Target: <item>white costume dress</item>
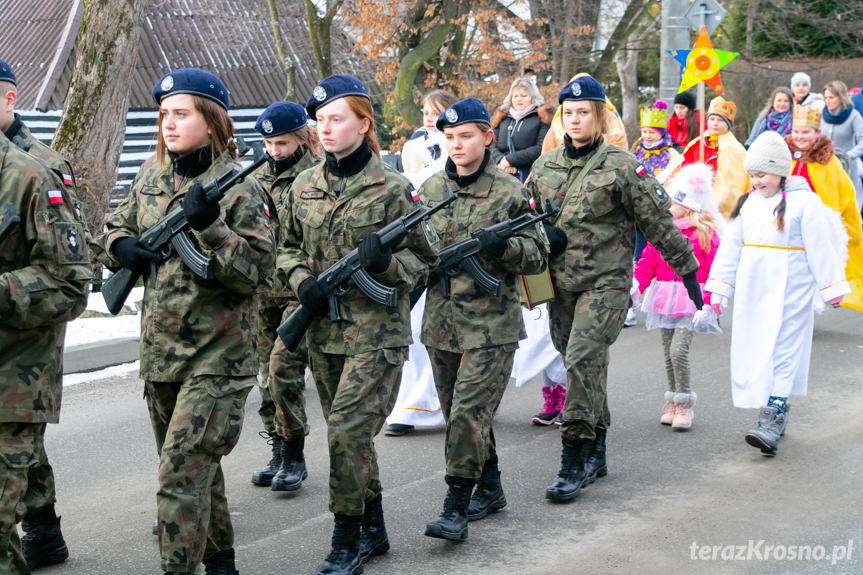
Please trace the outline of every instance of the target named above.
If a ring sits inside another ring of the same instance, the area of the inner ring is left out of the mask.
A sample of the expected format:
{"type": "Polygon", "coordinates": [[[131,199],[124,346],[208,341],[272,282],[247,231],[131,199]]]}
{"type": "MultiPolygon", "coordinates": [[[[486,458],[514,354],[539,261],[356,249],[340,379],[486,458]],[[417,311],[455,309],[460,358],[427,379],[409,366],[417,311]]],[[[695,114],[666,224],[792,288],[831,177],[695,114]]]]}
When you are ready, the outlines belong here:
{"type": "Polygon", "coordinates": [[[802,178],[792,177],[786,184],[786,206],[783,230],[776,230],[774,210],[781,200],[781,193],[766,198],[754,191],[742,207],[740,214],[726,227],[705,288],[712,293],[728,297],[735,293],[731,342],[731,372],[733,405],[744,408],[760,408],[766,404],[770,396],[806,395],[815,309],[828,300],[850,292],[844,273],[846,259],[844,229],[838,215],[823,204],[802,178]]]}

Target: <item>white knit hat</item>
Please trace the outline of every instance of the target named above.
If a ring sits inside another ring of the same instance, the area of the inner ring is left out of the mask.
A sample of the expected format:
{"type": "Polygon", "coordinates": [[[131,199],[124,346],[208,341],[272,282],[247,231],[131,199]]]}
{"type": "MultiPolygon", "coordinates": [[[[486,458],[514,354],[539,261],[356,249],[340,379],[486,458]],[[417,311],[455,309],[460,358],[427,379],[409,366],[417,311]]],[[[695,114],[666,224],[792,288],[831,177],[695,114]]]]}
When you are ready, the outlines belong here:
{"type": "Polygon", "coordinates": [[[792,160],[790,151],[783,137],[776,132],[766,131],[757,137],[745,154],[743,165],[744,170],[749,173],[758,172],[786,177],[791,173],[792,160]]]}
{"type": "Polygon", "coordinates": [[[672,201],[694,211],[712,211],[713,193],[713,172],[708,164],[698,162],[686,165],[678,170],[668,182],[667,191],[672,201]]]}
{"type": "Polygon", "coordinates": [[[811,87],[811,79],[809,75],[803,72],[797,72],[792,75],[790,82],[790,86],[792,89],[794,85],[798,83],[804,83],[811,87]]]}

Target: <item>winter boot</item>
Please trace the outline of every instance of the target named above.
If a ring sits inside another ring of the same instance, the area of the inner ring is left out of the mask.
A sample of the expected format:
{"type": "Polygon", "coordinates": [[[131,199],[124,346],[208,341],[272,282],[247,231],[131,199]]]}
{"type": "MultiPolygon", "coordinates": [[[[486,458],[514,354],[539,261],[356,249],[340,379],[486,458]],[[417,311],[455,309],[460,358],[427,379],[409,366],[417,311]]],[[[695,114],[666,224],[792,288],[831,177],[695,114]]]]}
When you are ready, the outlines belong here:
{"type": "Polygon", "coordinates": [[[304,436],[285,440],[282,442],[281,465],[278,472],[272,480],[271,490],[276,491],[298,491],[302,486],[302,481],[308,477],[304,457],[304,436]]]}
{"type": "Polygon", "coordinates": [[[265,431],[262,431],[258,434],[263,438],[267,439],[267,443],[272,446],[272,458],[263,469],[253,472],[252,479],[252,483],[259,486],[270,486],[273,478],[278,472],[282,462],[282,447],[284,440],[275,434],[271,434],[265,431]]]}
{"type": "Polygon", "coordinates": [[[22,523],[24,533],[21,543],[22,553],[28,566],[31,571],[43,566],[56,564],[64,562],[70,556],[60,528],[60,517],[56,516],[54,506],[51,505],[36,509],[26,515],[22,523]]]}
{"type": "Polygon", "coordinates": [[[773,406],[764,406],[760,411],[756,426],[746,434],[745,439],[749,445],[759,448],[763,454],[772,456],[776,453],[779,440],[785,427],[786,413],[773,406]]]}
{"type": "Polygon", "coordinates": [[[542,425],[546,426],[552,424],[555,418],[559,413],[559,399],[558,386],[554,385],[550,386],[543,386],[542,391],[544,399],[544,404],[540,412],[533,416],[532,423],[536,425],[542,425]]]}
{"type": "Polygon", "coordinates": [[[780,436],[784,436],[787,425],[790,412],[790,405],[786,404],[783,410],[784,414],[784,417],[782,421],[782,426],[780,436]]]}
{"type": "Polygon", "coordinates": [[[694,391],[690,393],[676,393],[674,396],[675,410],[671,428],[685,430],[691,427],[694,414],[693,409],[697,399],[697,395],[694,391]]]}
{"type": "Polygon", "coordinates": [[[469,503],[467,511],[467,517],[468,521],[480,520],[487,516],[489,512],[496,512],[504,508],[507,503],[500,481],[500,472],[498,466],[498,458],[496,454],[485,462],[481,476],[477,482],[469,503]]]}
{"type": "Polygon", "coordinates": [[[581,487],[585,484],[587,477],[585,466],[588,455],[593,444],[593,440],[574,437],[562,434],[562,445],[561,468],[558,475],[552,484],[546,490],[546,498],[558,502],[567,502],[573,499],[579,494],[581,487]]]}
{"type": "Polygon", "coordinates": [[[606,452],[606,441],[607,429],[600,428],[596,428],[595,431],[596,436],[588,453],[585,465],[586,480],[584,485],[588,485],[594,483],[597,479],[607,475],[606,452]]]}
{"type": "Polygon", "coordinates": [[[672,401],[675,395],[673,391],[667,391],[665,394],[665,402],[662,408],[660,423],[664,425],[672,425],[676,408],[676,404],[672,401]]]}
{"type": "Polygon", "coordinates": [[[382,506],[382,494],[378,493],[376,498],[366,503],[361,525],[361,531],[359,543],[359,553],[361,561],[364,565],[373,557],[387,553],[390,547],[387,533],[385,527],[382,506]]]}
{"type": "Polygon", "coordinates": [[[219,551],[204,560],[203,563],[205,567],[205,575],[238,575],[239,573],[235,566],[235,550],[233,548],[225,550],[219,551]]]}
{"type": "Polygon", "coordinates": [[[440,516],[427,524],[425,535],[427,536],[455,541],[463,541],[467,539],[468,533],[468,526],[467,511],[475,480],[457,477],[446,475],[445,480],[449,487],[444,503],[443,510],[440,516]]]}
{"type": "Polygon", "coordinates": [[[359,554],[359,542],[363,517],[335,514],[331,550],[324,562],[317,566],[312,575],[359,575],[363,573],[363,564],[359,554]]]}

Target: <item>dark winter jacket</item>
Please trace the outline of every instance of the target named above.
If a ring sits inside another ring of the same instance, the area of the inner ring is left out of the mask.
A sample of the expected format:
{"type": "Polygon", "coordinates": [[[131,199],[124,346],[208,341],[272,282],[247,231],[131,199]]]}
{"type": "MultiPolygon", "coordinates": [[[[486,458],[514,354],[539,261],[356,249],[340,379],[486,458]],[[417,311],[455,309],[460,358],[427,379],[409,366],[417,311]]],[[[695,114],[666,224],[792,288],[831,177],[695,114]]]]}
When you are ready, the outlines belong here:
{"type": "Polygon", "coordinates": [[[504,156],[513,167],[529,171],[534,161],[540,156],[543,140],[548,130],[555,111],[555,107],[547,104],[532,111],[525,117],[517,121],[500,108],[496,111],[492,119],[492,127],[494,131],[494,140],[491,147],[492,160],[497,164],[504,156]],[[511,130],[512,151],[508,144],[508,134],[511,130]]]}

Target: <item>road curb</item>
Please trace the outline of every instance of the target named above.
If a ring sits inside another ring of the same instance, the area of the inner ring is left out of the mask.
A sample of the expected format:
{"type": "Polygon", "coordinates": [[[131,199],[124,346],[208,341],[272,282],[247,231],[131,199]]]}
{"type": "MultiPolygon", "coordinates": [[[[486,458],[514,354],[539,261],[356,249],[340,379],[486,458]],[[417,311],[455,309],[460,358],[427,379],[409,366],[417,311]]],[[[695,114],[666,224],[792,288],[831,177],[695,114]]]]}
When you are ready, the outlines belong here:
{"type": "Polygon", "coordinates": [[[131,362],[139,359],[139,337],[131,337],[65,348],[63,360],[63,371],[64,375],[75,373],[90,372],[113,366],[131,362]]]}

